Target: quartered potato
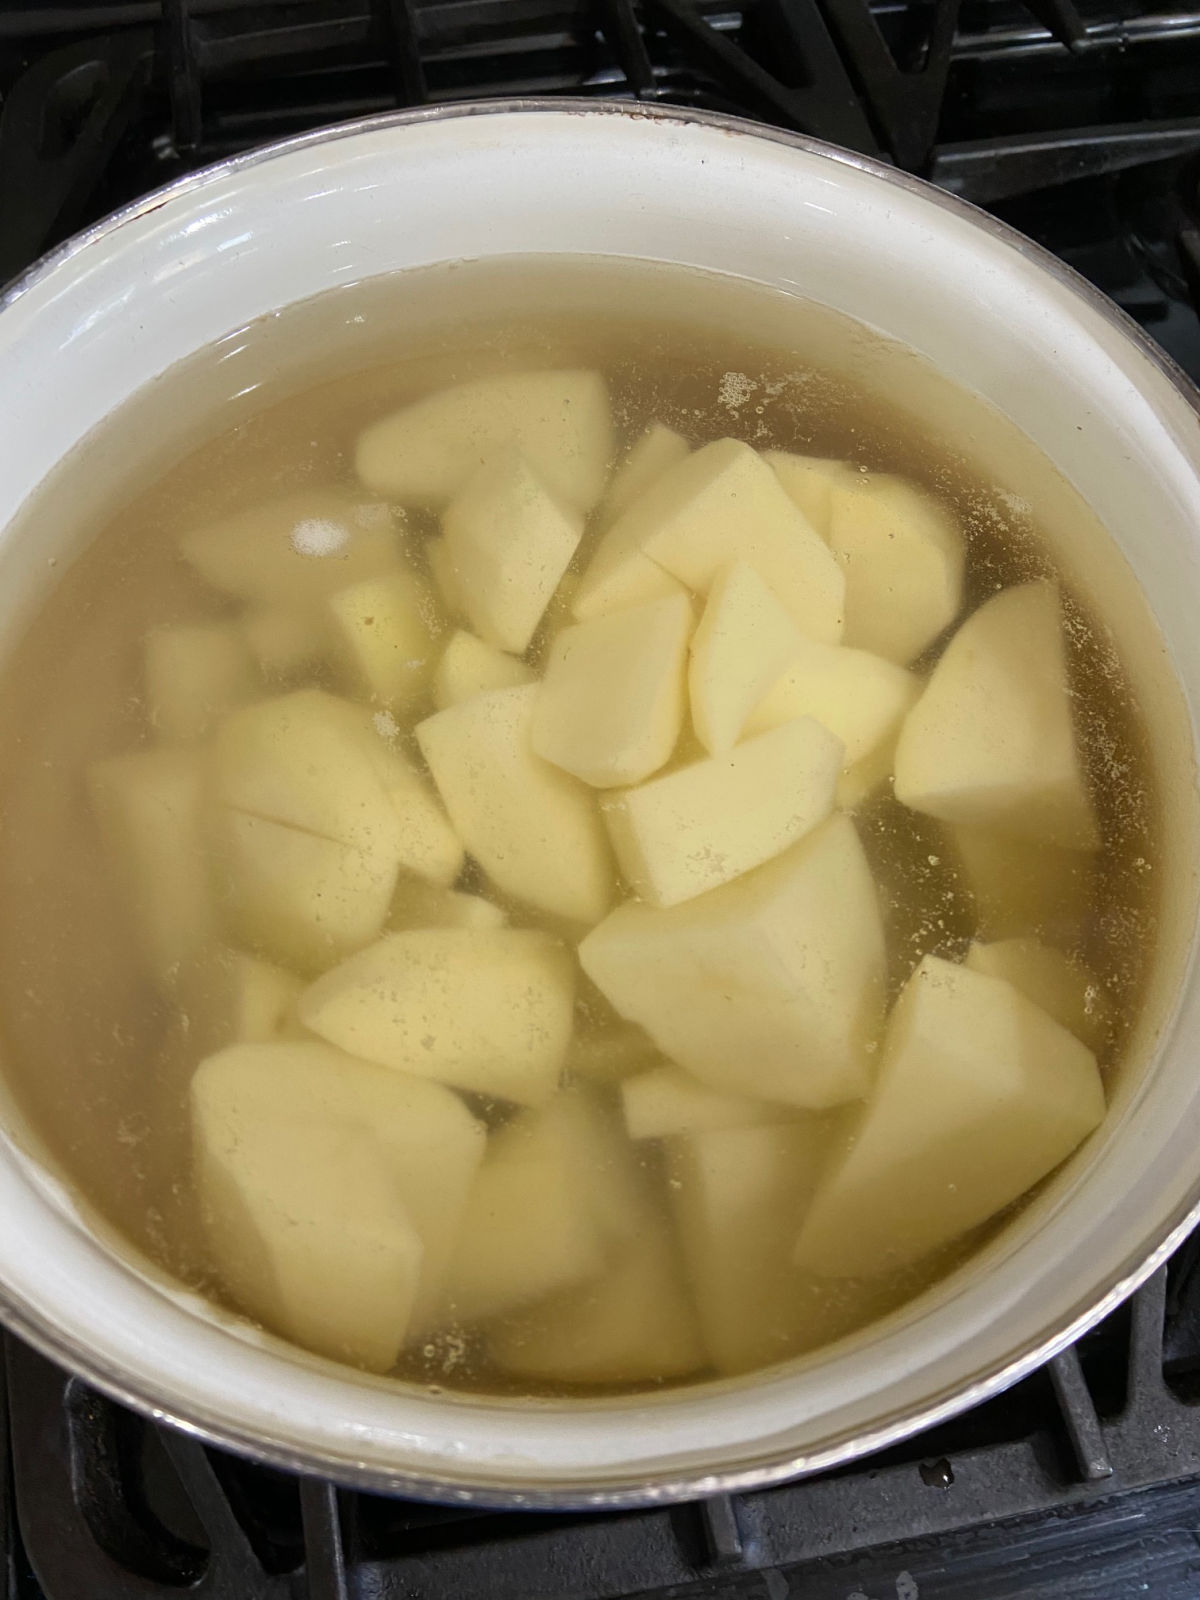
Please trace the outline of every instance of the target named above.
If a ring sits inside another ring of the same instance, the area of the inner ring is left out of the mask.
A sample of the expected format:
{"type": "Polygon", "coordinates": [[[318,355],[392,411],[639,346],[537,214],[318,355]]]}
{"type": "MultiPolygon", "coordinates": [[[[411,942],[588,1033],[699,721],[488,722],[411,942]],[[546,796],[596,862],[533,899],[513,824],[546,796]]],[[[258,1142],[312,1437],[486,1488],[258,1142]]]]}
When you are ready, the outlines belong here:
{"type": "Polygon", "coordinates": [[[823,539],[829,541],[835,489],[851,485],[857,475],[847,463],[833,459],[814,457],[782,451],[766,451],[762,457],[772,468],[784,489],[823,539]]]}
{"type": "Polygon", "coordinates": [[[373,704],[400,713],[421,700],[430,681],[439,652],[438,640],[443,628],[432,595],[423,579],[408,569],[400,568],[383,576],[366,579],[335,592],[329,602],[334,649],[342,661],[353,688],[373,704]]]}
{"type": "Polygon", "coordinates": [[[626,456],[611,478],[600,509],[603,521],[610,522],[619,515],[668,469],[676,465],[690,453],[690,445],[682,435],[662,423],[654,423],[634,443],[626,456]]]}
{"type": "Polygon", "coordinates": [[[144,642],[143,682],[148,721],[157,735],[166,740],[186,742],[204,737],[221,715],[254,697],[259,686],[255,660],[248,643],[236,625],[224,623],[166,625],[150,630],[144,642]]]}
{"type": "Polygon", "coordinates": [[[1002,591],[983,604],[958,630],[935,667],[925,691],[904,722],[895,756],[895,792],[903,803],[949,822],[988,828],[1039,844],[1085,850],[1099,843],[1096,817],[1076,743],[1057,588],[1038,580],[1002,591]]]}
{"type": "Polygon", "coordinates": [[[698,739],[711,756],[725,755],[737,743],[755,706],[806,641],[784,607],[751,566],[736,562],[716,574],[692,642],[688,681],[692,722],[698,739]]]}
{"type": "Polygon", "coordinates": [[[436,709],[441,710],[481,693],[516,686],[533,681],[534,673],[521,659],[485,642],[469,632],[457,629],[449,639],[438,661],[433,680],[433,696],[436,709]]]}
{"type": "Polygon", "coordinates": [[[970,947],[964,961],[969,969],[1006,980],[1098,1054],[1108,1042],[1113,1024],[1113,1006],[1098,978],[1084,963],[1032,937],[1018,937],[989,943],[976,941],[970,947]]]}
{"type": "Polygon", "coordinates": [[[788,1119],[788,1111],[777,1103],[718,1091],[678,1067],[667,1064],[622,1080],[621,1099],[626,1128],[632,1140],[659,1139],[677,1135],[725,1129],[778,1124],[788,1119]]]}

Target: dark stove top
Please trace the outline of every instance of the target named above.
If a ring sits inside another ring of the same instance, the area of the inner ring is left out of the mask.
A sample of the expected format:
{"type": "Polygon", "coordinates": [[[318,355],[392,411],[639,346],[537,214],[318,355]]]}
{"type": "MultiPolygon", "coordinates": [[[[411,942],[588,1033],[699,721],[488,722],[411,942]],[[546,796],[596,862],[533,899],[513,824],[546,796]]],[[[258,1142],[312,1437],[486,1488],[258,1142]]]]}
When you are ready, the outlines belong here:
{"type": "MultiPolygon", "coordinates": [[[[1111,295],[1200,382],[1200,9],[1118,0],[750,0],[739,7],[700,0],[243,0],[8,0],[0,5],[0,283],[87,221],[191,168],[296,131],[401,105],[531,93],[615,96],[707,107],[779,123],[891,160],[985,206],[1043,243],[1111,295]]],[[[177,1594],[220,1600],[690,1600],[702,1596],[785,1600],[1200,1600],[1200,1245],[1194,1239],[1131,1302],[1040,1373],[951,1423],[852,1468],[781,1488],[659,1511],[526,1516],[392,1502],[252,1465],[128,1413],[9,1338],[0,1393],[0,1519],[6,1600],[150,1600],[177,1594]]]]}

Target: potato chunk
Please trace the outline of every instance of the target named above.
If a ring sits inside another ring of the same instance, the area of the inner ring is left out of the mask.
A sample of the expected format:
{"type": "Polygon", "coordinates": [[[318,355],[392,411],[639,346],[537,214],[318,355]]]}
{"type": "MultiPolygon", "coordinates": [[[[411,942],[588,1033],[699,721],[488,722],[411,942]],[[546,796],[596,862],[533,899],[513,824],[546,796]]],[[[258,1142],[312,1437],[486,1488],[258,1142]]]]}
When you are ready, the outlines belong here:
{"type": "Polygon", "coordinates": [[[494,1316],[602,1275],[622,1246],[638,1235],[645,1219],[644,1194],[632,1152],[611,1117],[590,1089],[576,1088],[559,1092],[544,1107],[520,1113],[489,1139],[487,1153],[473,1189],[447,1289],[447,1311],[463,1321],[494,1316]]]}
{"type": "Polygon", "coordinates": [[[694,619],[688,597],[682,593],[566,628],[553,640],[542,686],[533,709],[532,740],[535,753],[597,788],[636,783],[651,775],[669,759],[679,738],[685,703],[684,678],[688,641],[694,619]]]}
{"type": "Polygon", "coordinates": [[[434,675],[433,686],[434,702],[439,711],[477,694],[532,682],[535,674],[523,661],[485,642],[469,632],[459,630],[452,635],[441,656],[434,675]]]}
{"type": "Polygon", "coordinates": [[[751,566],[737,561],[715,575],[703,614],[692,642],[688,682],[693,727],[701,743],[712,756],[730,752],[742,734],[747,718],[805,640],[786,610],[751,566]]]}
{"type": "Polygon", "coordinates": [[[454,565],[457,593],[476,633],[491,645],[520,654],[526,650],[580,540],[583,525],[578,513],[558,502],[521,455],[509,451],[471,476],[445,511],[443,522],[448,560],[454,565]]]}
{"type": "Polygon", "coordinates": [[[679,1136],[669,1146],[670,1195],[705,1345],[712,1365],[725,1374],[740,1372],[786,1358],[795,1350],[802,1317],[803,1284],[791,1258],[797,1230],[818,1177],[824,1135],[819,1118],[782,1126],[721,1129],[679,1136]]]}
{"type": "Polygon", "coordinates": [[[984,826],[1040,843],[1078,849],[1093,849],[1099,841],[1095,815],[1076,745],[1057,591],[1052,583],[1036,581],[1002,591],[983,604],[959,629],[935,668],[924,693],[904,722],[896,754],[895,791],[902,803],[947,821],[984,826]]]}
{"type": "Polygon", "coordinates": [[[727,755],[712,757],[611,797],[602,808],[622,873],[635,892],[654,906],[670,907],[721,885],[777,855],[830,815],[842,759],[842,743],[810,718],[801,718],[745,742],[727,755]]]}
{"type": "Polygon", "coordinates": [[[416,729],[417,740],[455,827],[470,853],[500,890],[540,910],[578,922],[593,923],[604,914],[612,894],[613,868],[594,800],[585,787],[535,754],[530,733],[538,686],[533,684],[479,695],[424,720],[416,729]]]}
{"type": "Polygon", "coordinates": [[[179,543],[182,557],[207,583],[224,593],[252,604],[301,608],[320,603],[336,589],[392,569],[399,561],[399,547],[391,512],[386,505],[361,503],[337,489],[309,490],[261,505],[184,534],[179,543]]]}
{"type": "Polygon", "coordinates": [[[301,1022],[313,1032],[359,1057],[490,1096],[531,1104],[543,1102],[558,1086],[573,1023],[573,965],[566,948],[536,930],[427,928],[389,934],[323,975],[302,994],[297,1011],[301,1022]]]}
{"type": "Polygon", "coordinates": [[[841,639],[845,580],[838,563],[781,486],[774,473],[750,446],[728,438],[701,448],[661,475],[607,531],[584,575],[573,609],[583,619],[651,595],[643,592],[652,575],[645,563],[665,571],[697,593],[706,593],[718,570],[740,558],[755,568],[805,633],[831,643],[841,639]]]}
{"type": "Polygon", "coordinates": [[[1006,980],[1099,1055],[1110,1040],[1113,1021],[1113,1005],[1095,974],[1083,963],[1033,937],[1018,937],[990,943],[973,942],[964,961],[968,969],[1006,980]]]}
{"type": "Polygon", "coordinates": [[[212,882],[223,920],[232,939],[273,960],[303,972],[318,971],[373,940],[381,931],[392,901],[397,875],[396,861],[332,839],[226,806],[217,806],[210,823],[212,882]]]}
{"type": "Polygon", "coordinates": [[[601,510],[605,519],[610,521],[620,514],[658,478],[690,453],[690,445],[684,437],[664,424],[655,422],[632,445],[625,459],[614,473],[604,497],[601,510]]]}
{"type": "Polygon", "coordinates": [[[852,821],[837,815],[776,860],[703,897],[663,912],[637,903],[620,906],[582,941],[578,951],[584,971],[621,1015],[642,1025],[665,1055],[715,1089],[819,1108],[862,1096],[868,1087],[870,1052],[883,1016],[884,936],[876,888],[852,821]]]}
{"type": "Polygon", "coordinates": [[[196,1180],[209,1238],[226,1284],[242,1305],[303,1342],[382,1371],[394,1362],[407,1330],[414,1338],[424,1330],[444,1292],[446,1276],[485,1145],[485,1130],[450,1090],[353,1059],[317,1041],[235,1046],[210,1057],[197,1069],[190,1089],[196,1180]],[[420,1251],[411,1250],[410,1231],[415,1231],[420,1251]]]}
{"type": "Polygon", "coordinates": [[[800,1233],[795,1259],[803,1267],[837,1277],[879,1273],[914,1261],[995,1215],[1059,1165],[1104,1118],[1104,1095],[1093,1052],[1007,982],[928,955],[905,986],[889,1020],[878,1079],[850,1148],[825,1176],[800,1233]]]}
{"type": "Polygon", "coordinates": [[[845,570],[845,643],[907,666],[955,619],[961,605],[965,553],[961,534],[951,514],[929,495],[896,476],[853,474],[833,490],[828,543],[845,570]]]}
{"type": "Polygon", "coordinates": [[[183,969],[203,953],[215,935],[216,922],[204,840],[202,773],[199,755],[187,748],[166,748],[107,758],[90,765],[87,778],[90,801],[113,869],[125,887],[132,909],[144,960],[158,984],[170,992],[183,969]]]}
{"type": "Polygon", "coordinates": [[[443,628],[432,593],[422,579],[408,569],[400,568],[381,577],[366,579],[334,593],[329,601],[334,639],[355,690],[386,709],[403,712],[421,698],[429,683],[437,656],[437,638],[443,628]]]}
{"type": "Polygon", "coordinates": [[[235,625],[222,623],[168,625],[152,629],[145,638],[143,677],[148,719],[153,728],[163,739],[185,742],[203,737],[220,716],[254,696],[257,685],[255,664],[245,640],[235,625]]]}
{"type": "Polygon", "coordinates": [[[909,671],[867,651],[802,639],[793,652],[789,664],[751,711],[745,729],[746,737],[801,716],[811,716],[842,741],[844,769],[848,772],[894,737],[920,691],[920,681],[909,671]]]}
{"type": "Polygon", "coordinates": [[[219,803],[258,818],[283,824],[358,851],[371,866],[402,868],[446,885],[462,870],[462,847],[423,779],[392,744],[376,731],[369,713],[320,690],[308,689],[257,703],[227,717],[217,731],[213,746],[214,794],[219,803]]]}
{"type": "Polygon", "coordinates": [[[603,492],[613,450],[612,429],[606,385],[598,372],[579,370],[551,370],[480,378],[429,395],[367,428],[357,442],[356,463],[359,476],[371,490],[393,500],[438,508],[447,504],[481,463],[491,461],[507,447],[516,446],[555,496],[582,513],[592,509],[603,492]]]}
{"type": "Polygon", "coordinates": [[[780,451],[768,451],[763,454],[785,490],[819,535],[828,542],[832,517],[834,489],[853,483],[857,475],[853,467],[839,460],[812,457],[780,451]]]}
{"type": "Polygon", "coordinates": [[[622,1246],[613,1264],[599,1278],[561,1292],[499,1320],[488,1334],[488,1354],[503,1370],[525,1377],[570,1384],[603,1384],[659,1382],[695,1371],[706,1361],[694,1310],[684,1285],[676,1243],[662,1222],[650,1215],[642,1232],[622,1246]]]}
{"type": "Polygon", "coordinates": [[[1009,837],[988,828],[956,826],[947,829],[952,855],[956,858],[975,905],[977,934],[991,940],[1032,933],[1072,942],[1081,933],[1095,871],[1095,858],[1091,854],[1009,837]]]}
{"type": "Polygon", "coordinates": [[[657,1139],[686,1133],[777,1124],[787,1119],[787,1112],[779,1104],[714,1090],[687,1072],[669,1063],[624,1079],[621,1084],[621,1098],[626,1127],[632,1140],[657,1139]]]}

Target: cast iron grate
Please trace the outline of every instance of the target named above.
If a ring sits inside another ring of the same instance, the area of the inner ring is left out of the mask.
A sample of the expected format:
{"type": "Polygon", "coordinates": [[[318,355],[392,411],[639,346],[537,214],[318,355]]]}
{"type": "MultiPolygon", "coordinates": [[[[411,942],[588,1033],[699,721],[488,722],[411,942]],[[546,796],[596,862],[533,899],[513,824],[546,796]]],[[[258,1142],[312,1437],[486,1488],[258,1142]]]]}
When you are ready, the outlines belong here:
{"type": "Polygon", "coordinates": [[[156,1600],[172,1595],[234,1600],[615,1600],[619,1597],[758,1597],[768,1600],[1102,1600],[1139,1592],[1160,1600],[1196,1600],[1200,1581],[1200,1253],[1194,1239],[1130,1303],[1040,1372],[996,1400],[897,1448],[835,1473],[774,1489],[647,1511],[548,1515],[442,1507],[361,1494],[254,1465],[128,1412],[10,1338],[6,1351],[7,1408],[1,1489],[9,1600],[156,1600]]]}

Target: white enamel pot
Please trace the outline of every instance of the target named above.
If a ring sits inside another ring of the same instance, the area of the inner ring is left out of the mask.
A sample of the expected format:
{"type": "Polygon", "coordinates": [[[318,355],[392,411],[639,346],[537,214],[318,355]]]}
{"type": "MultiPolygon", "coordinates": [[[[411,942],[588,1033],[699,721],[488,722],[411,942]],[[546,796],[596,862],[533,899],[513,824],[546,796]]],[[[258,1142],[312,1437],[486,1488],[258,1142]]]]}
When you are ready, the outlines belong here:
{"type": "Polygon", "coordinates": [[[138,203],[55,252],[9,290],[0,315],[0,611],[0,646],[13,631],[58,551],[52,526],[17,515],[58,461],[103,418],[179,360],[257,317],[341,283],[435,262],[529,253],[635,256],[741,277],[843,312],[896,343],[867,341],[862,376],[898,392],[921,423],[962,446],[995,482],[1033,501],[1066,569],[1113,626],[1148,724],[1165,817],[1161,926],[1146,1014],[1106,1125],[1021,1217],[973,1262],[907,1308],[820,1356],[749,1377],[657,1396],[589,1403],[469,1398],[393,1385],[308,1358],[181,1293],[92,1228],[65,1188],[35,1157],[13,1111],[0,1144],[0,1311],[19,1334],[122,1400],[262,1459],[328,1473],[344,1481],[432,1497],[545,1507],[650,1502],[766,1483],[847,1460],[992,1395],[1075,1338],[1163,1261],[1195,1216],[1200,1195],[1200,992],[1190,981],[1196,894],[1195,712],[1200,693],[1200,419],[1188,384],[1105,299],[1018,235],[914,179],[807,139],[711,115],[561,101],[492,104],[389,116],[300,138],[197,174],[138,203]]]}

